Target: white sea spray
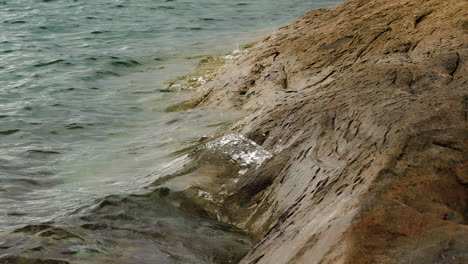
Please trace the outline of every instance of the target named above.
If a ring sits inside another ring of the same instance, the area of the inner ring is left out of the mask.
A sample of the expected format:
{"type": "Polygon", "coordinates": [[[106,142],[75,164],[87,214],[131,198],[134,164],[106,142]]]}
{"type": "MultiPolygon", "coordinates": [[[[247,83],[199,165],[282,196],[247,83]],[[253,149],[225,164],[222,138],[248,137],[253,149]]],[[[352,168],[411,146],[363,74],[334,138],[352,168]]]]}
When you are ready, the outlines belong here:
{"type": "Polygon", "coordinates": [[[218,140],[209,143],[206,145],[206,149],[219,151],[227,155],[234,161],[239,164],[243,168],[239,171],[242,175],[246,172],[245,167],[256,167],[260,166],[263,162],[272,157],[272,154],[253,141],[249,139],[242,135],[238,134],[231,133],[224,136],[218,140]]]}

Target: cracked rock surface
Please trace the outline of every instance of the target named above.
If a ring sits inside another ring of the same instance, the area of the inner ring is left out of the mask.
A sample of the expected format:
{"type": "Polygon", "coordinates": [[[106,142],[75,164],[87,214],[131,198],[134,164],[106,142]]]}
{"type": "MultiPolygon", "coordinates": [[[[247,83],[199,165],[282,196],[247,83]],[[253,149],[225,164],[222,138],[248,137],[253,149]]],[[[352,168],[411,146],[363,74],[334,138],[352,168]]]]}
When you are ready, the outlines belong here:
{"type": "Polygon", "coordinates": [[[468,132],[467,127],[468,89],[468,6],[465,0],[351,0],[332,9],[311,11],[294,23],[284,27],[258,43],[220,70],[216,78],[200,88],[203,94],[197,101],[198,107],[253,110],[251,115],[231,128],[232,132],[241,133],[275,155],[255,170],[244,175],[229,192],[220,209],[220,219],[252,232],[257,244],[244,258],[242,263],[468,263],[468,188],[467,158],[468,132]]]}

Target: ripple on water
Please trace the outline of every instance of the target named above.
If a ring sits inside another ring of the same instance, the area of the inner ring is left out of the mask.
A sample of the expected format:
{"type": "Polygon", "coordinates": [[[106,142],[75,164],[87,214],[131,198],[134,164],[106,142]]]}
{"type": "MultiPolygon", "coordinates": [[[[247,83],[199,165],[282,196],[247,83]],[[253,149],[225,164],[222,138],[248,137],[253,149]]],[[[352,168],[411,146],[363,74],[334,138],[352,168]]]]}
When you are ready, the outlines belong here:
{"type": "Polygon", "coordinates": [[[163,200],[158,192],[150,192],[142,195],[120,196],[114,195],[103,198],[92,208],[86,210],[59,223],[50,223],[27,225],[17,229],[12,233],[4,236],[5,241],[0,247],[0,252],[4,256],[1,260],[5,260],[10,252],[20,253],[21,257],[26,259],[46,258],[70,261],[84,261],[91,264],[108,262],[131,263],[237,263],[251,246],[251,242],[245,234],[231,226],[214,221],[200,219],[181,212],[170,204],[163,200]],[[192,242],[196,236],[197,243],[192,242]]]}
{"type": "Polygon", "coordinates": [[[65,60],[59,59],[55,60],[54,60],[47,62],[39,63],[32,65],[35,67],[42,67],[51,65],[62,62],[65,60]]]}
{"type": "MultiPolygon", "coordinates": [[[[159,168],[177,156],[195,148],[191,145],[200,138],[214,133],[217,124],[234,120],[230,113],[164,112],[167,106],[177,103],[187,94],[164,93],[163,81],[175,78],[191,69],[197,55],[225,52],[259,35],[258,30],[289,22],[307,9],[327,6],[329,1],[307,0],[273,1],[269,0],[245,1],[198,0],[176,1],[104,1],[26,0],[8,1],[0,0],[0,13],[5,15],[1,20],[2,30],[0,72],[0,106],[0,213],[0,230],[55,220],[55,224],[47,223],[36,231],[16,232],[14,237],[0,235],[23,247],[32,255],[20,257],[2,257],[1,261],[30,261],[45,251],[51,254],[49,263],[61,263],[52,259],[85,258],[101,263],[113,256],[112,262],[124,263],[128,256],[142,257],[128,263],[154,263],[155,256],[169,262],[191,259],[195,262],[210,262],[205,257],[210,253],[228,258],[228,246],[243,248],[244,244],[229,244],[235,239],[246,242],[228,227],[189,216],[175,209],[163,201],[150,204],[156,196],[108,198],[116,206],[106,206],[95,212],[88,212],[88,220],[70,217],[71,212],[81,206],[88,207],[94,198],[140,190],[155,180],[159,168]],[[201,247],[197,249],[192,237],[201,237],[201,247]],[[114,246],[96,243],[110,238],[114,246]],[[70,237],[69,232],[82,237],[85,241],[70,237]],[[244,37],[244,32],[255,32],[244,37]]],[[[233,136],[208,146],[211,151],[247,166],[257,166],[269,155],[245,138],[233,136]]],[[[4,242],[0,247],[0,257],[20,249],[16,246],[8,252],[4,242]]]]}
{"type": "Polygon", "coordinates": [[[9,129],[11,130],[6,130],[0,131],[0,135],[9,135],[14,134],[20,131],[20,129],[9,129]]]}

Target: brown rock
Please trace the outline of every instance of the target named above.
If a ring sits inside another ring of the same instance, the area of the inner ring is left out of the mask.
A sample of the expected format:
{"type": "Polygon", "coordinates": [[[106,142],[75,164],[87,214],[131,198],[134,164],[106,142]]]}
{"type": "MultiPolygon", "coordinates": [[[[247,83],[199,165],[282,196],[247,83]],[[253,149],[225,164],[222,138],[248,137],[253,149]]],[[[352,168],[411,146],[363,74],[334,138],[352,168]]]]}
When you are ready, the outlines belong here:
{"type": "Polygon", "coordinates": [[[251,109],[254,113],[230,130],[246,135],[276,155],[239,182],[224,201],[222,219],[248,230],[258,239],[258,244],[243,258],[243,263],[468,263],[468,225],[467,150],[468,69],[466,61],[468,54],[468,5],[463,0],[398,0],[351,0],[333,9],[311,11],[294,23],[282,28],[224,67],[215,79],[200,88],[204,95],[197,102],[199,107],[251,109]]]}

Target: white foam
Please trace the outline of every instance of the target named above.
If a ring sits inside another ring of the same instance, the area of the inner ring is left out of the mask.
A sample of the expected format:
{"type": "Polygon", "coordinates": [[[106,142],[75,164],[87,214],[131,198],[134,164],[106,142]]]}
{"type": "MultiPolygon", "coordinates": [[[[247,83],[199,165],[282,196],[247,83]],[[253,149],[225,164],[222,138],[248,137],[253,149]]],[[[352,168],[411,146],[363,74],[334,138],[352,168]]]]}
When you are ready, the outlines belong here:
{"type": "Polygon", "coordinates": [[[232,160],[236,162],[240,165],[244,167],[257,167],[261,165],[264,161],[272,157],[272,154],[264,149],[253,141],[240,134],[227,134],[217,141],[211,142],[206,145],[207,149],[219,151],[223,153],[228,155],[232,160]]]}

